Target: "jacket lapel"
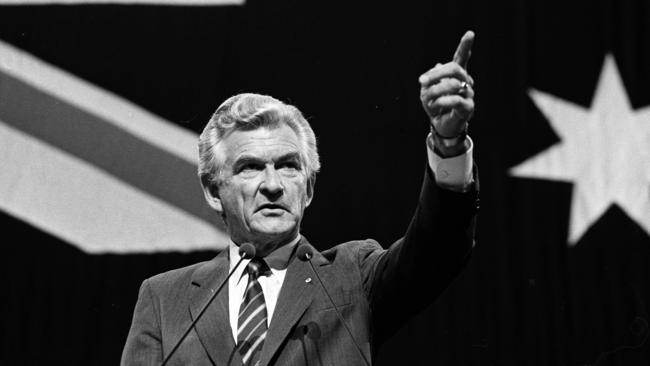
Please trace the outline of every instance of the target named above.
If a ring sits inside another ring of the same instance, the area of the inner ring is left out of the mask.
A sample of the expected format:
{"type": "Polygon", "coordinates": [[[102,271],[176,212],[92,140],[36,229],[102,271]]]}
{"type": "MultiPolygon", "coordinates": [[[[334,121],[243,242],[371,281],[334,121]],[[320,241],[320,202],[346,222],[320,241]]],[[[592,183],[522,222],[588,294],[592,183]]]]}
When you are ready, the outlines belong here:
{"type": "MultiPolygon", "coordinates": [[[[261,360],[260,365],[267,365],[278,350],[280,346],[296,323],[304,313],[311,303],[315,294],[321,291],[310,266],[309,262],[304,262],[295,257],[295,250],[288,267],[286,275],[279,295],[277,304],[270,325],[262,351],[261,360]]],[[[315,252],[312,261],[315,267],[330,263],[319,252],[315,252]]],[[[297,246],[304,244],[309,244],[303,236],[297,246]]]]}
{"type": "MultiPolygon", "coordinates": [[[[220,293],[210,305],[197,323],[195,329],[203,346],[214,364],[219,365],[242,365],[241,356],[236,351],[229,320],[228,301],[228,284],[226,283],[220,293]]],[[[196,319],[204,305],[210,298],[219,285],[224,281],[228,274],[229,268],[228,250],[223,250],[215,259],[198,268],[192,278],[193,289],[190,304],[190,311],[192,319],[196,319]]]]}

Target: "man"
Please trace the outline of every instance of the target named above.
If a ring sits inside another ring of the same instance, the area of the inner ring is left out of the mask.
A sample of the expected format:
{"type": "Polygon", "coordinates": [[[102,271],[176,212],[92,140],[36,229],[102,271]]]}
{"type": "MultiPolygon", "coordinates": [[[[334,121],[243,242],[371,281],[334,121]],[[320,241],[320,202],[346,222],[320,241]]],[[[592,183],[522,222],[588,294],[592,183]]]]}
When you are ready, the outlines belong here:
{"type": "Polygon", "coordinates": [[[201,135],[199,173],[207,203],[222,216],[231,240],[230,247],[212,260],[158,275],[143,282],[122,359],[122,365],[159,365],[172,349],[229,272],[234,271],[223,291],[216,297],[170,359],[169,365],[361,365],[372,358],[374,350],[414,315],[432,302],[464,266],[473,245],[474,218],[477,207],[477,183],[471,155],[472,143],[466,134],[468,121],[474,112],[472,81],[466,70],[474,35],[468,31],[462,38],[452,62],[434,67],[420,77],[422,105],[430,119],[432,133],[427,138],[428,164],[418,207],[405,236],[385,250],[373,240],[351,241],[314,255],[312,262],[353,334],[351,340],[334,308],[315,279],[310,264],[296,258],[296,248],[309,242],[300,232],[301,217],[313,198],[315,177],[320,167],[314,132],[298,110],[271,97],[253,94],[242,94],[230,98],[218,108],[201,135]],[[245,243],[253,244],[257,256],[234,268],[240,257],[238,247],[245,243]]]}

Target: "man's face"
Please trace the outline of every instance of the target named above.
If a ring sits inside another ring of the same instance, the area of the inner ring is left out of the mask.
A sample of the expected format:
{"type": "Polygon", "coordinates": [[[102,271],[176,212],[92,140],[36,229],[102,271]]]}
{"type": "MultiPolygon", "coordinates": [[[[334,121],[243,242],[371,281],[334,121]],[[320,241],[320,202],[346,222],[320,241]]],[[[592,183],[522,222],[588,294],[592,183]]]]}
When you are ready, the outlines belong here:
{"type": "Polygon", "coordinates": [[[218,147],[225,157],[222,167],[215,199],[221,207],[231,238],[238,244],[249,242],[256,246],[259,254],[264,255],[294,239],[298,234],[304,209],[309,205],[313,192],[301,157],[298,137],[290,127],[283,124],[275,128],[261,128],[250,131],[235,131],[222,141],[218,147]]]}

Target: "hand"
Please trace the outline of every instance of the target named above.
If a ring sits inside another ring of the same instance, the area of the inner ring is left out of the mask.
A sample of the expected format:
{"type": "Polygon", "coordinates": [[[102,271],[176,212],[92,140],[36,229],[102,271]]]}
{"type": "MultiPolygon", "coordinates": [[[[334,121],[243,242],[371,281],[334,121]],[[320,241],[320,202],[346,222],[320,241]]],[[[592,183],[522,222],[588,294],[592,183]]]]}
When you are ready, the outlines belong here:
{"type": "Polygon", "coordinates": [[[453,138],[463,134],[467,129],[467,124],[474,111],[474,102],[473,79],[467,72],[467,64],[471,54],[471,49],[474,39],[473,31],[467,31],[461,39],[452,61],[445,64],[438,64],[434,67],[420,76],[419,81],[421,86],[420,97],[423,107],[430,119],[431,127],[440,136],[447,138],[453,138]]]}

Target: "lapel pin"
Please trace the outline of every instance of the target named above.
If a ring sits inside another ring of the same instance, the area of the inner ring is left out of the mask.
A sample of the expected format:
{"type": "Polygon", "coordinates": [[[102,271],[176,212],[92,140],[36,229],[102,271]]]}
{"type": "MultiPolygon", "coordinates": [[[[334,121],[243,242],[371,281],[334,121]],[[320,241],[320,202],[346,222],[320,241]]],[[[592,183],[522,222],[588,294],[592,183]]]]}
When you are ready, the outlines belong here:
{"type": "Polygon", "coordinates": [[[305,283],[310,283],[312,281],[311,277],[309,277],[305,279],[305,283]]]}

